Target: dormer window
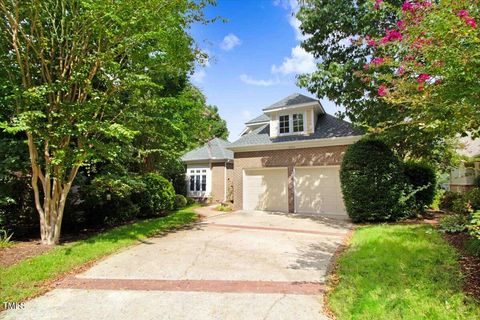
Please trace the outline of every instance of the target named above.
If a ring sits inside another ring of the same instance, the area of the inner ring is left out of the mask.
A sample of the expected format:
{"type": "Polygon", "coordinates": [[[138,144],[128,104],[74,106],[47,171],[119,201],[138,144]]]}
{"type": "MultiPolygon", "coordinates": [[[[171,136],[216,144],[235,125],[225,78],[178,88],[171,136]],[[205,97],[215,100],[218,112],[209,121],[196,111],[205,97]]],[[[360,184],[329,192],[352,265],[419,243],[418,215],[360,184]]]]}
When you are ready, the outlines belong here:
{"type": "Polygon", "coordinates": [[[299,113],[300,114],[293,114],[292,119],[293,117],[293,132],[303,132],[304,130],[304,121],[303,114],[299,113]]]}
{"type": "Polygon", "coordinates": [[[304,113],[293,113],[295,114],[280,115],[279,118],[279,134],[283,135],[284,134],[290,134],[303,133],[305,128],[304,123],[305,116],[304,113]]]}
{"type": "Polygon", "coordinates": [[[290,131],[289,115],[283,115],[279,117],[279,126],[280,134],[282,134],[289,133],[290,131]]]}

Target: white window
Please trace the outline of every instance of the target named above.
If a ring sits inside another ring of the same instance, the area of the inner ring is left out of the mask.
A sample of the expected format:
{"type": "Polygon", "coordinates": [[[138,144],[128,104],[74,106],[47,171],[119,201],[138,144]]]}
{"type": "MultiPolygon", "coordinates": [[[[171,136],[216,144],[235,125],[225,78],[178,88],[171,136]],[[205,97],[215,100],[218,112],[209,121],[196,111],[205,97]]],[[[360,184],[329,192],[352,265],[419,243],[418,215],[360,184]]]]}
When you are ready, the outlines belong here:
{"type": "Polygon", "coordinates": [[[206,191],[206,183],[207,181],[206,170],[202,170],[202,173],[199,172],[201,171],[196,169],[197,173],[192,173],[193,171],[192,169],[191,171],[189,183],[189,190],[193,192],[194,191],[206,191]]]}
{"type": "Polygon", "coordinates": [[[283,115],[279,117],[279,122],[280,134],[289,133],[290,131],[289,115],[283,115]]]}
{"type": "Polygon", "coordinates": [[[305,117],[304,113],[294,113],[296,114],[286,115],[280,115],[279,118],[279,133],[282,134],[289,134],[300,133],[304,132],[305,127],[304,123],[305,119],[305,117]]]}
{"type": "Polygon", "coordinates": [[[303,114],[299,113],[300,114],[293,114],[292,118],[293,120],[293,132],[303,132],[304,130],[304,123],[303,114]]]}

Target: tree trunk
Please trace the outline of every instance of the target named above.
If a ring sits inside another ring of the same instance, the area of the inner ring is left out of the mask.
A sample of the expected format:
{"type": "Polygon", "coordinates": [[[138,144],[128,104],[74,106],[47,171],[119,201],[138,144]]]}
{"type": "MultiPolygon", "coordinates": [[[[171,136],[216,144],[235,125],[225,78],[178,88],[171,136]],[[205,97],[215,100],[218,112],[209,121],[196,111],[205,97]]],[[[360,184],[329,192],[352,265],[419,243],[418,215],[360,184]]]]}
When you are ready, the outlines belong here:
{"type": "Polygon", "coordinates": [[[55,245],[59,243],[60,238],[62,221],[67,197],[74,179],[80,166],[74,165],[70,170],[69,177],[65,178],[58,172],[65,172],[64,168],[59,165],[55,165],[55,170],[52,171],[48,153],[48,142],[44,142],[46,147],[45,150],[45,176],[38,162],[38,152],[31,133],[27,133],[32,172],[32,177],[31,182],[34,193],[35,206],[39,214],[40,230],[40,235],[42,244],[51,245],[55,245]],[[41,194],[39,185],[42,187],[43,203],[41,199],[41,194]]]}

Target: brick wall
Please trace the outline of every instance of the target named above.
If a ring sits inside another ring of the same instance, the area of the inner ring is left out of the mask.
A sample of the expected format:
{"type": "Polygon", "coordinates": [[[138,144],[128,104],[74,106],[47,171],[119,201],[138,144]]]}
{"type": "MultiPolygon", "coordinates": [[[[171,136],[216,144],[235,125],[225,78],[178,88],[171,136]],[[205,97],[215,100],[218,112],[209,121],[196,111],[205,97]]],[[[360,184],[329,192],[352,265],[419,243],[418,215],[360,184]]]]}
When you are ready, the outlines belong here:
{"type": "Polygon", "coordinates": [[[268,151],[234,152],[234,207],[238,210],[242,209],[243,201],[243,170],[250,168],[273,167],[288,167],[288,200],[289,212],[294,212],[293,168],[296,166],[312,166],[335,165],[339,165],[347,146],[330,146],[328,147],[322,147],[298,149],[276,150],[268,151]]]}
{"type": "Polygon", "coordinates": [[[212,191],[211,189],[212,202],[223,202],[225,197],[225,163],[221,162],[223,163],[212,163],[211,167],[212,173],[212,191]]]}

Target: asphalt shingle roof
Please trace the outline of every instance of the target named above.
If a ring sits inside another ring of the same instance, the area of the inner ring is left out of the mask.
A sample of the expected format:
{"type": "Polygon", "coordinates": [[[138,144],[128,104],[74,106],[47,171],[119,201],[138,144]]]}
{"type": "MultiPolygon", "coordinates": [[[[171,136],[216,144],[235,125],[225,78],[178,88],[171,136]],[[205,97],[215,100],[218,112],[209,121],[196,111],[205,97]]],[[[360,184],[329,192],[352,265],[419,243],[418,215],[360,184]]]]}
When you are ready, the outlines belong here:
{"type": "Polygon", "coordinates": [[[309,103],[314,102],[318,102],[318,100],[298,93],[295,93],[263,109],[265,111],[266,111],[279,108],[290,107],[301,104],[309,103]]]}
{"type": "Polygon", "coordinates": [[[188,161],[211,160],[233,159],[233,151],[226,149],[231,143],[219,138],[214,138],[206,143],[202,146],[188,152],[180,158],[185,162],[188,161]]]}
{"type": "Polygon", "coordinates": [[[259,116],[250,120],[244,124],[250,125],[248,124],[253,124],[257,123],[266,122],[270,120],[270,117],[268,115],[264,114],[263,114],[259,116]]]}
{"type": "Polygon", "coordinates": [[[298,135],[281,136],[274,138],[270,138],[270,131],[269,124],[266,124],[241,137],[230,145],[229,147],[240,147],[256,145],[267,145],[281,142],[298,141],[321,139],[339,137],[343,137],[360,135],[364,134],[361,130],[355,129],[351,123],[347,122],[328,114],[319,114],[314,133],[308,136],[298,135]]]}

